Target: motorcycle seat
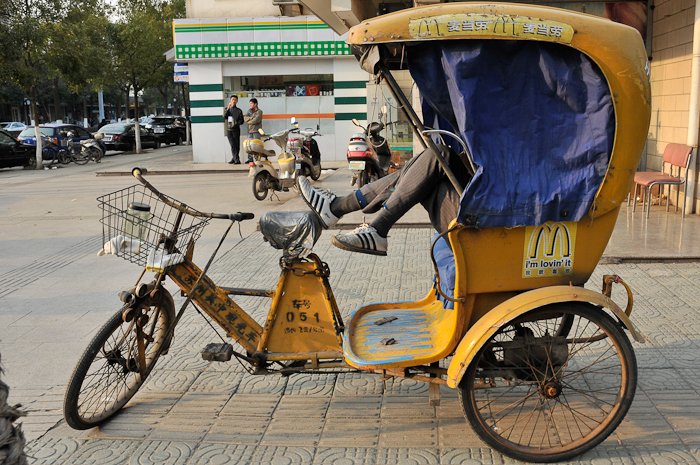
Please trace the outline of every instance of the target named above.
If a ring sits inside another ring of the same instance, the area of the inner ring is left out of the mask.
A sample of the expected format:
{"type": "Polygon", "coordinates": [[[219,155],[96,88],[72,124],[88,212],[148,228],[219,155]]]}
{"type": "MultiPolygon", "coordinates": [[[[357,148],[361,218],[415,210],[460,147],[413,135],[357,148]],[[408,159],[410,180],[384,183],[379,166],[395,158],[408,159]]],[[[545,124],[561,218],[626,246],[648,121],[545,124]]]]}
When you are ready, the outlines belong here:
{"type": "Polygon", "coordinates": [[[273,212],[263,214],[259,222],[259,227],[264,238],[273,248],[282,250],[286,256],[299,257],[304,257],[310,253],[313,246],[317,241],[322,231],[322,227],[316,215],[310,211],[300,212],[273,212]]]}

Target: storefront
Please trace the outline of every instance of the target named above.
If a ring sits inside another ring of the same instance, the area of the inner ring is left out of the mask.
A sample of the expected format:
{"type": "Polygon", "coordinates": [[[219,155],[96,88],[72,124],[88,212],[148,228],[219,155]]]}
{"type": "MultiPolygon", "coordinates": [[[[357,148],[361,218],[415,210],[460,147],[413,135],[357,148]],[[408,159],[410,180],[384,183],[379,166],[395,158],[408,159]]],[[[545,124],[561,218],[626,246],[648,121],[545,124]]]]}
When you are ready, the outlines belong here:
{"type": "MultiPolygon", "coordinates": [[[[269,133],[288,128],[291,117],[295,117],[301,127],[318,127],[323,136],[317,138],[323,160],[344,160],[349,137],[359,130],[350,122],[354,118],[367,123],[367,84],[370,76],[360,69],[344,40],[314,16],[292,17],[212,19],[182,19],[174,21],[175,59],[180,62],[188,62],[192,121],[194,162],[199,163],[225,162],[231,159],[231,153],[225,134],[223,111],[231,95],[239,96],[238,106],[245,112],[249,109],[249,98],[256,98],[263,113],[263,129],[269,133]]],[[[244,138],[248,127],[243,124],[241,131],[244,138]]],[[[280,151],[270,141],[266,147],[280,151]]]]}

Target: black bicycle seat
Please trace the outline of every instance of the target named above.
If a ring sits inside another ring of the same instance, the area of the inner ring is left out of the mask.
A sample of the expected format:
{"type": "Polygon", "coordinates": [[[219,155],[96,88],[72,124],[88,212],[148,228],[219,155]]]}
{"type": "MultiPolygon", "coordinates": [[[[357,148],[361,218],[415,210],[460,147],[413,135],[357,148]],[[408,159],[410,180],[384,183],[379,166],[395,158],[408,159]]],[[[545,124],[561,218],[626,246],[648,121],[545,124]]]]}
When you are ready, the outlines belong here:
{"type": "Polygon", "coordinates": [[[309,211],[304,212],[268,212],[262,215],[259,222],[260,230],[265,238],[274,248],[283,250],[285,254],[296,257],[301,256],[305,256],[311,251],[313,246],[317,241],[322,231],[322,226],[314,214],[309,211]]]}

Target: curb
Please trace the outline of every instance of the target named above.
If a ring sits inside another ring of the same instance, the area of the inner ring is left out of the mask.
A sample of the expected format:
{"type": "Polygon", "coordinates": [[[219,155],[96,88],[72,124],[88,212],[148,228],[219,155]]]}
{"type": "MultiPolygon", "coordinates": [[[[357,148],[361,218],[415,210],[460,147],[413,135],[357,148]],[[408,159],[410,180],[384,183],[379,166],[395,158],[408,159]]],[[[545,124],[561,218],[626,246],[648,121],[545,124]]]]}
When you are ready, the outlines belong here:
{"type": "MultiPolygon", "coordinates": [[[[219,170],[185,170],[163,171],[148,171],[148,176],[159,175],[199,175],[222,174],[245,173],[249,173],[249,169],[247,166],[245,170],[241,169],[219,170]]],[[[101,177],[133,176],[131,172],[116,171],[114,172],[96,172],[96,176],[101,177]]]]}

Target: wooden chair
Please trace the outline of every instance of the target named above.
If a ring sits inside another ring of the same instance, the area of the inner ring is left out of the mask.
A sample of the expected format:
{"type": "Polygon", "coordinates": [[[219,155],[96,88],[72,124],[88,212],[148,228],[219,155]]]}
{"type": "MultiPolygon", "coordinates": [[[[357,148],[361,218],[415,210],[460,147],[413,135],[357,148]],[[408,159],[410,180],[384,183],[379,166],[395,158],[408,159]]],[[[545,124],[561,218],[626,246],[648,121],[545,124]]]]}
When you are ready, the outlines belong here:
{"type": "MultiPolygon", "coordinates": [[[[637,172],[634,177],[634,181],[635,185],[633,194],[628,201],[628,205],[633,200],[633,211],[636,211],[636,202],[638,186],[642,186],[644,190],[643,201],[643,212],[646,207],[646,216],[648,219],[651,203],[651,193],[654,186],[659,185],[677,185],[676,212],[678,209],[678,205],[680,186],[686,184],[687,178],[687,171],[691,158],[693,147],[683,144],[669,143],[665,149],[663,155],[661,172],[637,172]],[[671,165],[670,174],[664,173],[664,168],[667,163],[671,165]],[[674,167],[677,167],[677,176],[673,175],[674,167]],[[685,177],[681,176],[683,167],[686,171],[685,177]]],[[[666,211],[669,211],[669,199],[667,196],[666,211]]],[[[685,204],[682,211],[683,216],[685,216],[685,204]]],[[[661,199],[662,189],[659,195],[661,199]]]]}

